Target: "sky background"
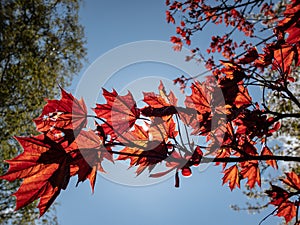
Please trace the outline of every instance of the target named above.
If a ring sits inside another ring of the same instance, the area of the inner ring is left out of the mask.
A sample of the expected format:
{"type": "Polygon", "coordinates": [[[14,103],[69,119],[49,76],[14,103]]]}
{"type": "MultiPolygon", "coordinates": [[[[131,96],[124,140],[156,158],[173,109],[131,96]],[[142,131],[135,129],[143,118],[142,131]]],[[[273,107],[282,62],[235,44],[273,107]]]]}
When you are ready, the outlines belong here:
{"type": "MultiPolygon", "coordinates": [[[[146,186],[132,186],[112,181],[106,177],[98,175],[94,194],[91,193],[89,182],[80,183],[76,188],[77,177],[72,179],[66,191],[62,191],[56,202],[60,204],[57,208],[59,225],[168,225],[195,224],[213,225],[220,224],[229,225],[249,225],[258,224],[273,208],[268,209],[257,215],[251,215],[246,211],[235,212],[229,206],[235,204],[243,205],[248,201],[245,195],[238,189],[231,192],[227,185],[222,186],[222,174],[220,168],[211,165],[201,172],[195,167],[192,176],[188,178],[181,178],[181,188],[175,188],[173,177],[158,183],[146,186]]],[[[171,35],[175,35],[175,26],[165,23],[165,12],[166,8],[163,0],[150,0],[107,1],[85,0],[80,12],[80,19],[85,28],[87,40],[88,62],[84,67],[79,77],[75,79],[69,91],[76,94],[80,78],[85,75],[88,68],[97,58],[121,45],[137,41],[150,40],[169,41],[171,35]]],[[[148,77],[154,77],[158,87],[158,78],[165,78],[166,83],[185,72],[177,68],[159,63],[146,62],[130,65],[121,69],[114,74],[111,79],[106,81],[105,85],[108,89],[115,88],[122,91],[133,87],[141,91],[153,88],[148,77]],[[133,83],[135,79],[139,79],[139,83],[133,83]]],[[[217,30],[210,30],[194,42],[200,47],[206,46],[210,39],[210,35],[215,34],[217,30]]],[[[281,220],[277,218],[271,217],[263,224],[277,224],[281,220]]],[[[128,56],[135,53],[128,52],[128,56]]],[[[139,96],[134,97],[139,101],[139,96]]],[[[197,65],[201,71],[201,66],[197,65]]]]}

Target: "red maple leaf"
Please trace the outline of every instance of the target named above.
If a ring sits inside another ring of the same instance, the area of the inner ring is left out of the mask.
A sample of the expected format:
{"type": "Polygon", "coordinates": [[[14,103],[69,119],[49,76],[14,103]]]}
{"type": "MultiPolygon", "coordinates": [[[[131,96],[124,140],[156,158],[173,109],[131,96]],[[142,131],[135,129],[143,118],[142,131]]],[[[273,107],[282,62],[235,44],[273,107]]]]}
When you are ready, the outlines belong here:
{"type": "Polygon", "coordinates": [[[135,123],[135,122],[139,117],[140,111],[137,107],[132,95],[129,91],[126,96],[121,96],[114,90],[111,92],[109,92],[105,89],[103,89],[103,95],[108,103],[104,104],[96,104],[96,108],[94,110],[97,116],[106,120],[106,122],[103,126],[104,132],[111,135],[115,137],[119,136],[130,129],[135,123]]]}
{"type": "Polygon", "coordinates": [[[126,133],[117,139],[121,142],[127,145],[126,146],[123,150],[119,151],[122,153],[118,156],[117,160],[125,160],[130,159],[130,166],[131,166],[135,165],[137,161],[139,156],[142,152],[143,151],[142,149],[146,148],[149,138],[148,130],[146,131],[142,126],[135,124],[134,125],[134,129],[129,132],[126,133]]]}
{"type": "Polygon", "coordinates": [[[247,183],[249,187],[249,188],[253,188],[255,185],[256,182],[260,187],[261,185],[260,170],[258,166],[258,162],[253,160],[254,161],[248,161],[241,163],[241,168],[242,168],[241,172],[241,176],[248,179],[247,183]]]}
{"type": "MultiPolygon", "coordinates": [[[[214,154],[216,155],[216,158],[220,158],[229,157],[231,156],[231,149],[229,148],[220,148],[222,149],[218,149],[214,154]]],[[[222,163],[222,166],[223,170],[224,170],[227,164],[228,163],[222,163]]],[[[220,162],[216,162],[215,165],[217,166],[221,164],[220,162]]]]}
{"type": "Polygon", "coordinates": [[[24,152],[13,159],[6,161],[10,164],[8,172],[0,177],[1,179],[5,179],[11,181],[18,179],[24,179],[18,191],[14,194],[17,199],[16,210],[40,198],[38,207],[40,210],[40,215],[43,215],[59,194],[61,190],[66,188],[71,176],[78,175],[78,182],[89,179],[93,191],[96,178],[97,170],[104,172],[101,163],[104,158],[112,161],[111,153],[103,146],[100,138],[92,131],[84,131],[82,130],[74,141],[69,145],[65,143],[60,144],[52,140],[47,135],[41,134],[33,137],[17,137],[18,142],[22,145],[24,152]]]}
{"type": "MultiPolygon", "coordinates": [[[[263,156],[268,155],[272,156],[273,154],[270,149],[266,146],[265,145],[262,149],[261,154],[263,156]]],[[[278,166],[276,160],[266,160],[266,163],[276,169],[278,168],[278,166]]]]}
{"type": "MultiPolygon", "coordinates": [[[[266,192],[268,196],[272,199],[270,203],[270,204],[277,206],[277,212],[276,216],[280,217],[284,217],[286,222],[287,223],[293,219],[296,215],[296,205],[300,203],[290,201],[289,198],[299,193],[291,192],[289,192],[280,187],[273,185],[271,185],[271,190],[267,190],[266,192]]],[[[286,173],[287,178],[283,179],[281,179],[282,182],[298,191],[300,190],[300,179],[298,175],[293,172],[288,172],[290,173],[286,173]]]]}
{"type": "Polygon", "coordinates": [[[276,216],[280,217],[284,217],[286,222],[287,223],[291,221],[296,215],[296,207],[294,203],[290,201],[285,201],[287,202],[282,203],[279,207],[277,211],[277,212],[276,216]]]}
{"type": "Polygon", "coordinates": [[[223,185],[228,182],[229,182],[229,186],[232,191],[236,186],[240,188],[240,182],[239,173],[237,165],[233,165],[224,171],[223,184],[223,185]]]}
{"type": "Polygon", "coordinates": [[[246,76],[241,66],[240,66],[235,63],[228,61],[220,60],[220,62],[224,67],[219,71],[222,72],[224,74],[227,79],[232,80],[236,83],[240,82],[242,79],[246,77],[246,76]]]}
{"type": "Polygon", "coordinates": [[[76,135],[80,132],[80,130],[86,126],[87,120],[87,111],[86,106],[83,99],[77,100],[79,99],[74,98],[72,94],[67,93],[65,90],[61,89],[61,100],[47,100],[47,103],[44,107],[42,113],[38,118],[34,119],[36,126],[38,131],[45,133],[53,140],[61,139],[62,138],[70,142],[74,140],[76,135]]]}
{"type": "Polygon", "coordinates": [[[68,164],[69,158],[68,154],[64,150],[61,145],[51,140],[45,135],[42,134],[34,137],[17,137],[18,142],[22,145],[25,151],[13,159],[6,161],[10,166],[6,174],[0,177],[1,179],[5,179],[11,181],[18,179],[24,179],[19,189],[14,195],[17,199],[16,206],[16,210],[30,203],[39,198],[40,200],[38,207],[40,211],[40,215],[43,215],[59,194],[61,189],[66,189],[70,176],[70,169],[68,164]]]}
{"type": "Polygon", "coordinates": [[[185,104],[187,107],[196,109],[200,114],[210,113],[211,111],[211,105],[210,105],[212,98],[210,94],[212,92],[206,88],[208,87],[202,84],[198,81],[197,81],[193,83],[191,87],[192,93],[191,95],[186,97],[185,102],[185,104]]]}
{"type": "Polygon", "coordinates": [[[154,92],[144,92],[144,97],[143,101],[153,108],[160,108],[166,106],[176,106],[177,104],[177,99],[172,91],[169,92],[169,94],[167,94],[164,86],[162,82],[161,80],[158,88],[159,92],[159,94],[155,94],[154,92]]]}
{"type": "Polygon", "coordinates": [[[290,4],[287,4],[284,14],[285,18],[278,22],[278,26],[277,29],[279,30],[283,30],[287,32],[289,34],[287,39],[286,40],[287,43],[290,44],[299,44],[300,38],[300,29],[299,24],[300,18],[299,20],[300,5],[298,1],[291,1],[290,4]]]}
{"type": "Polygon", "coordinates": [[[300,176],[299,176],[294,172],[290,172],[288,173],[284,173],[286,174],[286,178],[285,179],[281,179],[282,183],[283,182],[294,189],[299,191],[300,189],[300,176]]]}
{"type": "Polygon", "coordinates": [[[271,200],[270,204],[277,206],[279,206],[289,198],[289,195],[287,191],[282,188],[275,185],[271,185],[271,190],[267,190],[266,193],[272,200],[271,200]]]}
{"type": "Polygon", "coordinates": [[[252,100],[248,92],[247,86],[246,88],[241,81],[238,85],[238,92],[233,103],[237,108],[241,108],[243,106],[249,106],[251,104],[252,100]]]}
{"type": "Polygon", "coordinates": [[[259,57],[256,47],[252,47],[254,48],[249,49],[247,52],[242,58],[238,59],[238,63],[241,64],[246,64],[250,63],[254,61],[259,57]]]}
{"type": "Polygon", "coordinates": [[[263,71],[265,68],[271,64],[272,64],[273,56],[274,58],[274,53],[273,49],[269,48],[271,47],[268,47],[264,48],[264,54],[259,54],[258,60],[257,58],[254,62],[254,66],[259,68],[263,71]]]}
{"type": "MultiPolygon", "coordinates": [[[[163,128],[162,130],[158,130],[167,122],[162,123],[157,125],[157,124],[153,125],[153,129],[151,126],[148,131],[145,131],[143,127],[135,124],[133,130],[125,134],[123,138],[125,142],[129,142],[125,148],[119,152],[122,154],[116,159],[121,160],[125,160],[130,159],[130,167],[134,166],[138,166],[136,173],[138,175],[144,171],[148,166],[149,172],[154,168],[156,164],[162,161],[167,157],[168,149],[165,141],[170,134],[164,133],[173,130],[173,128],[163,128]]],[[[123,143],[121,139],[122,144],[123,143]]]]}
{"type": "Polygon", "coordinates": [[[164,120],[168,120],[175,114],[177,114],[186,109],[180,108],[182,107],[177,107],[177,101],[178,101],[173,92],[171,90],[168,95],[166,91],[166,90],[162,82],[161,80],[158,88],[159,94],[153,93],[155,92],[144,92],[143,91],[144,97],[143,101],[149,105],[141,109],[141,112],[144,116],[149,117],[160,117],[164,119],[164,120]]]}
{"type": "Polygon", "coordinates": [[[151,136],[151,140],[156,140],[160,141],[164,140],[166,143],[169,138],[174,138],[178,135],[178,131],[176,131],[176,125],[172,117],[169,120],[165,121],[161,118],[160,117],[156,117],[151,124],[149,129],[149,133],[151,136]]]}
{"type": "Polygon", "coordinates": [[[172,117],[173,114],[178,114],[177,101],[177,99],[172,91],[170,91],[168,95],[163,84],[161,80],[158,88],[159,92],[159,94],[157,94],[153,92],[143,92],[144,96],[144,97],[143,101],[149,105],[141,109],[141,113],[145,116],[150,117],[161,117],[165,119],[163,120],[167,120],[172,117]]]}
{"type": "Polygon", "coordinates": [[[72,159],[71,161],[70,159],[71,175],[73,176],[77,174],[78,176],[78,180],[77,184],[89,178],[92,191],[94,191],[94,187],[96,179],[97,171],[105,172],[101,164],[104,159],[106,159],[113,162],[113,159],[110,147],[103,146],[103,140],[91,130],[87,131],[82,130],[78,136],[73,143],[69,146],[65,148],[65,151],[71,155],[72,159]]]}
{"type": "Polygon", "coordinates": [[[296,65],[298,65],[298,50],[295,46],[287,44],[283,44],[280,48],[274,51],[274,58],[273,65],[273,69],[281,69],[279,70],[285,73],[290,73],[290,68],[292,65],[292,63],[295,59],[296,61],[296,65]]]}
{"type": "Polygon", "coordinates": [[[192,84],[191,89],[192,89],[192,93],[191,95],[186,97],[185,102],[186,107],[196,110],[194,113],[187,115],[186,113],[182,112],[179,114],[182,119],[183,122],[190,126],[194,129],[192,133],[191,132],[192,135],[197,134],[203,134],[207,135],[211,128],[212,110],[211,112],[212,90],[208,88],[210,87],[204,83],[203,84],[197,81],[192,84]]]}

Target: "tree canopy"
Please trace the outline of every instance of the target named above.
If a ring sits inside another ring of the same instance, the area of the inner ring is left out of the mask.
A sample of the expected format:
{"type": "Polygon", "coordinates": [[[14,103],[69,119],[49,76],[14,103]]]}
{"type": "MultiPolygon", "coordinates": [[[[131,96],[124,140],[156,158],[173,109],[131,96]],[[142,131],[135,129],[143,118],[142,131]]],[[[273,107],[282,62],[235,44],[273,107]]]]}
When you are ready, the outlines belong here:
{"type": "MultiPolygon", "coordinates": [[[[1,152],[0,156],[1,164],[0,170],[2,174],[7,168],[7,164],[3,164],[3,160],[10,158],[21,151],[13,137],[16,135],[27,135],[36,133],[34,124],[30,122],[32,117],[36,117],[40,114],[45,98],[52,98],[59,94],[59,85],[64,86],[69,85],[72,79],[80,70],[82,66],[82,61],[85,57],[86,51],[84,46],[85,42],[83,28],[80,24],[78,19],[79,1],[75,0],[66,0],[62,1],[50,0],[34,0],[30,1],[0,0],[0,82],[1,86],[0,91],[0,105],[1,123],[0,127],[1,147],[1,152]]],[[[0,212],[0,224],[10,223],[17,224],[33,224],[38,217],[38,213],[35,208],[35,204],[21,210],[17,214],[13,212],[14,206],[14,201],[13,197],[9,197],[16,189],[20,182],[9,183],[1,179],[0,190],[1,203],[0,212]]],[[[51,225],[55,222],[52,216],[51,225]]]]}

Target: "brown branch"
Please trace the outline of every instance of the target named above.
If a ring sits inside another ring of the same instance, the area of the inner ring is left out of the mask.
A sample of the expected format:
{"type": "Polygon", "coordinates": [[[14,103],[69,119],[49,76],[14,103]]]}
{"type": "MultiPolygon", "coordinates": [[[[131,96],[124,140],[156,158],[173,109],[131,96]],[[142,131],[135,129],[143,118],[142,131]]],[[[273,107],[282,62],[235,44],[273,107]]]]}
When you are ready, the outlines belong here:
{"type": "MultiPolygon", "coordinates": [[[[202,157],[201,162],[202,163],[209,163],[216,162],[231,163],[244,162],[254,160],[260,161],[275,160],[289,162],[300,162],[300,157],[296,156],[291,156],[271,155],[260,155],[262,156],[256,155],[246,155],[248,156],[238,157],[225,157],[221,158],[211,157],[202,157]]],[[[120,155],[124,155],[134,157],[145,157],[140,154],[133,153],[129,153],[111,150],[98,149],[94,149],[103,152],[107,151],[113,154],[120,155]]],[[[155,159],[166,160],[164,159],[169,158],[175,162],[181,162],[183,161],[176,158],[171,157],[173,156],[163,157],[158,155],[156,156],[147,156],[147,157],[155,159]]],[[[191,160],[191,166],[193,162],[191,160]]]]}
{"type": "Polygon", "coordinates": [[[287,87],[283,90],[288,94],[288,95],[293,102],[298,106],[299,109],[300,107],[300,102],[299,101],[287,87]]]}
{"type": "Polygon", "coordinates": [[[197,114],[197,111],[193,108],[186,107],[168,106],[164,106],[159,108],[155,108],[150,106],[148,106],[141,109],[142,116],[143,115],[147,117],[160,117],[172,115],[182,113],[193,115],[197,114]]]}
{"type": "Polygon", "coordinates": [[[240,162],[244,162],[253,160],[264,161],[270,160],[289,161],[300,162],[300,157],[293,156],[289,156],[271,155],[264,155],[262,156],[256,156],[238,157],[233,157],[215,158],[203,157],[201,161],[201,163],[220,162],[231,163],[240,162]]]}
{"type": "Polygon", "coordinates": [[[297,222],[300,222],[299,219],[299,209],[300,205],[299,207],[300,196],[296,202],[295,202],[297,206],[296,209],[296,223],[294,224],[297,224],[297,222]]]}

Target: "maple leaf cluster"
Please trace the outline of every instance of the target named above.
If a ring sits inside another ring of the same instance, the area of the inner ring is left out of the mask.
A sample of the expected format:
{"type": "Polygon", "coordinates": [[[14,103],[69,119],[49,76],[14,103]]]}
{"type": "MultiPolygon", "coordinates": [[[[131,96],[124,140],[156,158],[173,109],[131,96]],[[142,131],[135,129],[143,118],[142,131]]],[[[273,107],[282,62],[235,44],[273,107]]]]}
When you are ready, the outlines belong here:
{"type": "Polygon", "coordinates": [[[287,189],[285,189],[275,185],[271,185],[271,190],[266,191],[267,195],[271,198],[270,204],[274,205],[276,208],[276,215],[284,217],[286,223],[290,222],[295,216],[299,207],[300,201],[299,203],[299,199],[294,200],[293,197],[299,195],[300,191],[300,176],[293,172],[289,172],[285,174],[286,178],[285,179],[281,179],[282,183],[286,185],[287,189]]]}
{"type": "MultiPolygon", "coordinates": [[[[197,41],[196,34],[210,24],[219,25],[227,28],[227,33],[212,36],[209,47],[206,51],[207,56],[203,54],[198,47],[191,49],[191,55],[185,60],[199,60],[204,62],[210,74],[207,79],[211,80],[215,77],[217,85],[221,90],[224,97],[226,119],[224,123],[218,125],[223,131],[224,137],[219,141],[216,135],[207,136],[211,141],[210,148],[215,145],[219,148],[214,152],[216,164],[223,166],[223,184],[228,183],[231,190],[240,186],[241,180],[246,179],[248,187],[252,189],[255,185],[261,186],[261,171],[260,167],[263,160],[266,165],[278,169],[277,158],[271,149],[269,140],[273,133],[280,129],[282,119],[290,117],[299,118],[299,113],[281,113],[270,110],[266,103],[266,92],[289,100],[300,110],[300,103],[291,90],[296,80],[295,74],[300,64],[299,52],[300,42],[299,34],[300,30],[300,2],[295,0],[282,4],[277,5],[263,1],[232,1],[228,0],[217,2],[201,0],[199,1],[166,1],[167,9],[167,21],[176,24],[176,14],[180,14],[176,32],[178,36],[171,37],[175,50],[181,50],[184,44],[191,46],[193,35],[197,41]],[[262,87],[262,103],[253,102],[248,90],[248,86],[255,86],[262,87]],[[216,159],[226,157],[248,158],[248,161],[238,161],[233,165],[227,166],[228,162],[216,159]],[[234,41],[235,31],[242,35],[246,38],[239,42],[234,41]],[[214,57],[224,58],[217,63],[214,57]]],[[[288,201],[289,197],[299,198],[299,192],[288,192],[273,185],[267,193],[271,200],[270,204],[276,205],[277,216],[284,217],[287,223],[296,217],[296,224],[299,223],[298,217],[299,199],[295,201],[288,201]],[[284,200],[280,201],[276,197],[285,195],[284,200]]],[[[195,78],[181,77],[174,80],[174,83],[180,85],[181,90],[185,90],[188,83],[195,78]]],[[[285,179],[283,182],[297,190],[296,185],[290,185],[298,180],[296,173],[286,173],[288,179],[293,180],[289,184],[285,179]]],[[[210,130],[211,135],[217,131],[210,130]]]]}
{"type": "MultiPolygon", "coordinates": [[[[15,137],[24,150],[21,154],[10,160],[6,160],[9,165],[9,170],[0,178],[12,181],[19,179],[23,179],[21,186],[14,195],[17,199],[16,210],[38,199],[40,200],[38,207],[42,216],[62,190],[66,190],[70,177],[78,175],[78,183],[89,179],[93,191],[95,186],[97,171],[105,172],[102,163],[105,159],[110,161],[119,160],[130,160],[130,166],[137,166],[137,176],[146,169],[150,171],[159,163],[171,156],[169,160],[164,162],[173,169],[182,170],[183,176],[189,176],[191,172],[188,166],[181,169],[190,157],[199,163],[202,153],[199,147],[195,154],[181,146],[186,153],[184,159],[180,152],[175,152],[176,139],[178,132],[172,115],[179,115],[174,106],[178,102],[172,90],[168,95],[162,83],[159,86],[159,95],[152,92],[144,94],[144,102],[148,105],[139,109],[131,93],[121,96],[114,90],[110,92],[103,88],[103,94],[106,104],[97,104],[94,109],[95,129],[91,130],[86,128],[88,118],[86,106],[82,99],[78,100],[61,88],[61,100],[48,100],[40,116],[33,120],[40,134],[36,136],[22,137],[15,137]],[[111,148],[123,146],[123,150],[115,151],[111,148]],[[113,154],[117,154],[118,158],[113,158],[113,154]],[[137,124],[137,120],[142,121],[137,124]]],[[[187,116],[188,109],[181,108],[187,116]]],[[[152,176],[158,177],[158,174],[152,176]]]]}
{"type": "Polygon", "coordinates": [[[38,206],[40,210],[40,215],[43,215],[59,194],[61,190],[67,187],[70,177],[78,175],[78,182],[89,179],[93,189],[95,183],[97,170],[103,171],[101,166],[101,162],[104,158],[111,160],[111,155],[102,150],[107,148],[102,145],[102,140],[92,131],[81,130],[86,127],[87,119],[87,110],[83,100],[78,100],[68,93],[61,89],[62,98],[59,100],[48,100],[41,114],[38,118],[34,119],[37,129],[42,133],[36,136],[24,137],[15,137],[25,151],[13,159],[7,161],[10,166],[8,172],[0,178],[10,181],[17,179],[23,179],[22,185],[14,195],[17,197],[16,210],[32,202],[37,199],[41,199],[38,206]]]}
{"type": "MultiPolygon", "coordinates": [[[[253,118],[249,118],[247,108],[252,101],[245,86],[237,87],[237,91],[224,100],[218,95],[221,93],[217,81],[207,80],[203,82],[195,81],[191,86],[191,95],[186,97],[184,107],[177,106],[177,98],[171,90],[168,94],[162,82],[160,83],[157,94],[153,92],[145,92],[143,101],[147,105],[139,109],[130,91],[122,97],[114,90],[110,92],[103,88],[103,95],[107,103],[97,105],[94,109],[95,116],[87,115],[87,111],[84,101],[75,98],[62,89],[62,96],[60,100],[48,100],[40,116],[33,120],[41,134],[34,136],[16,138],[25,151],[18,156],[8,161],[10,168],[1,178],[10,181],[17,179],[24,179],[16,194],[17,202],[16,210],[39,198],[40,215],[44,214],[62,190],[66,188],[71,177],[77,175],[78,183],[89,179],[93,191],[95,186],[97,171],[105,172],[102,163],[105,159],[110,161],[121,160],[130,160],[129,167],[137,166],[136,175],[140,174],[147,169],[153,178],[164,176],[171,171],[175,171],[175,187],[179,186],[179,172],[184,176],[189,176],[193,173],[191,167],[216,160],[217,163],[223,162],[224,177],[223,183],[229,182],[230,189],[239,186],[240,180],[247,178],[249,187],[253,188],[256,183],[260,186],[260,176],[258,164],[258,160],[250,160],[252,156],[257,156],[258,152],[250,137],[267,136],[274,128],[270,119],[268,126],[264,126],[265,133],[257,132],[257,128],[268,121],[266,117],[258,114],[253,118]],[[189,139],[189,135],[206,137],[207,146],[200,146],[189,139]],[[225,169],[227,161],[232,156],[244,159],[235,165],[225,169]],[[95,130],[90,130],[86,128],[88,117],[93,117],[95,121],[95,130]],[[179,120],[186,131],[190,128],[190,133],[186,133],[188,145],[182,140],[184,135],[180,130],[179,120]],[[151,173],[159,162],[165,165],[166,171],[151,173]],[[244,113],[233,117],[232,106],[244,113]],[[116,152],[113,147],[124,147],[116,152]],[[113,154],[119,155],[114,159],[113,154]],[[257,123],[251,123],[254,119],[257,123]]],[[[272,156],[272,152],[265,145],[260,154],[272,156]]],[[[276,161],[270,159],[265,162],[277,168],[276,161]]]]}
{"type": "MultiPolygon", "coordinates": [[[[9,181],[17,179],[24,179],[18,191],[14,194],[17,199],[16,210],[40,198],[39,206],[40,214],[43,215],[61,191],[66,188],[71,177],[77,175],[78,183],[89,179],[93,191],[95,186],[97,171],[106,172],[102,166],[103,160],[130,160],[129,167],[137,166],[136,175],[141,174],[146,168],[150,173],[150,177],[161,177],[172,171],[175,171],[175,186],[179,187],[179,171],[184,176],[190,176],[192,172],[191,167],[200,165],[205,150],[206,155],[212,155],[217,158],[221,156],[219,146],[223,149],[225,145],[231,145],[238,140],[243,143],[235,146],[239,148],[239,152],[232,147],[225,149],[227,156],[240,154],[244,151],[248,154],[255,154],[255,147],[248,141],[240,137],[246,130],[234,132],[230,125],[238,121],[226,121],[226,117],[231,115],[229,102],[240,110],[245,110],[250,103],[250,97],[246,89],[238,87],[236,92],[230,94],[229,98],[224,101],[217,95],[221,94],[216,82],[208,80],[203,82],[195,81],[191,86],[191,95],[187,96],[184,107],[177,106],[177,99],[173,92],[167,93],[162,81],[158,88],[158,94],[153,92],[145,92],[143,101],[146,105],[139,108],[130,92],[122,96],[114,90],[110,92],[103,88],[103,93],[106,103],[97,105],[94,109],[95,116],[87,115],[86,105],[82,99],[78,100],[62,89],[60,100],[48,100],[40,116],[34,120],[40,135],[25,137],[15,137],[25,151],[13,159],[7,161],[10,166],[8,171],[0,177],[9,181]],[[189,139],[189,135],[206,137],[208,145],[204,149],[189,139]],[[87,121],[89,117],[95,118],[95,130],[87,129],[87,121]],[[165,164],[166,171],[151,173],[158,163],[165,164]],[[185,134],[180,131],[180,121],[185,130],[185,134]],[[124,147],[120,150],[116,151],[114,147],[124,147]],[[187,145],[183,139],[184,135],[187,139],[187,145]],[[223,143],[223,135],[227,136],[223,143]],[[190,128],[190,134],[186,132],[190,128]],[[113,157],[114,153],[119,157],[113,157]]],[[[238,166],[243,169],[241,173],[244,177],[249,179],[249,185],[253,187],[255,182],[259,183],[258,163],[254,161],[250,163],[244,162],[238,166]]],[[[223,180],[230,179],[232,184],[231,176],[225,175],[223,180]]],[[[240,124],[244,124],[243,118],[239,118],[240,124]]]]}

